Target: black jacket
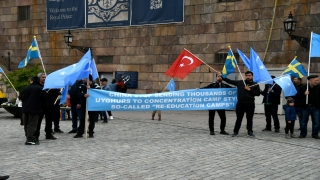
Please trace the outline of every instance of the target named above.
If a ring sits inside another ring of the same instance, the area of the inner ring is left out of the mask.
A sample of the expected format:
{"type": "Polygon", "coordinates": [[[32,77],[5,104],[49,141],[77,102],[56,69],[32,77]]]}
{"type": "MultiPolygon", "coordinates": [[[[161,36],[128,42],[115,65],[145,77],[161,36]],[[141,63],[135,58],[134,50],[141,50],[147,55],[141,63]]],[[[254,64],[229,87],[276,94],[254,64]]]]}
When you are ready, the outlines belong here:
{"type": "MultiPolygon", "coordinates": [[[[319,102],[320,96],[320,85],[317,85],[312,88],[309,86],[308,92],[309,90],[308,100],[308,104],[311,104],[315,106],[320,109],[320,100],[319,102]]],[[[297,93],[296,98],[299,102],[300,107],[304,107],[307,106],[306,101],[306,97],[305,92],[307,89],[307,85],[305,84],[299,88],[297,93]]]]}
{"type": "Polygon", "coordinates": [[[214,82],[216,83],[212,83],[207,86],[201,88],[201,89],[210,88],[233,88],[231,86],[222,82],[221,81],[221,85],[219,85],[219,82],[214,82]]]}
{"type": "MultiPolygon", "coordinates": [[[[76,104],[80,104],[82,108],[85,108],[86,104],[86,97],[83,96],[87,93],[87,84],[81,83],[80,87],[79,85],[78,96],[78,103],[76,104]]],[[[100,86],[97,84],[93,82],[92,83],[90,86],[90,88],[95,89],[100,89],[100,86]]]]}
{"type": "Polygon", "coordinates": [[[40,84],[34,82],[26,87],[22,90],[19,96],[19,98],[22,102],[22,112],[25,113],[31,113],[40,114],[42,111],[42,106],[44,102],[44,98],[45,98],[43,93],[42,88],[40,84]]]}
{"type": "MultiPolygon", "coordinates": [[[[222,78],[224,81],[228,83],[237,87],[238,93],[238,102],[241,103],[254,103],[255,99],[255,96],[260,96],[260,89],[259,85],[253,86],[250,91],[247,91],[245,88],[244,82],[241,80],[231,80],[227,78],[222,78]]],[[[246,85],[251,86],[256,84],[256,83],[252,81],[250,82],[245,81],[246,85]]]]}
{"type": "Polygon", "coordinates": [[[263,101],[262,103],[266,103],[266,104],[268,103],[274,105],[279,105],[280,103],[280,98],[282,89],[281,88],[279,85],[275,84],[271,91],[268,93],[269,88],[270,88],[274,85],[268,84],[267,85],[266,83],[265,88],[260,94],[264,96],[263,101]]]}
{"type": "Polygon", "coordinates": [[[70,100],[71,104],[77,104],[78,102],[78,97],[79,89],[82,83],[82,81],[78,81],[72,85],[70,89],[69,96],[70,94],[70,100]]]}

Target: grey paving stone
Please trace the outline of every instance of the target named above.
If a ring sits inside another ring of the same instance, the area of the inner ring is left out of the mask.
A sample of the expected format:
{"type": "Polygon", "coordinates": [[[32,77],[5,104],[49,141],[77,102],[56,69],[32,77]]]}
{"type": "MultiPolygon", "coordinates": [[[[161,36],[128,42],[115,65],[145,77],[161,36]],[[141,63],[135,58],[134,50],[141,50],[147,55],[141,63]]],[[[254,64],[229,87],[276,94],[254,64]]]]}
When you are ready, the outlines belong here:
{"type": "MultiPolygon", "coordinates": [[[[318,165],[320,161],[319,157],[320,141],[310,137],[311,122],[308,127],[308,136],[304,139],[284,139],[283,125],[279,133],[261,131],[265,126],[265,117],[261,114],[255,114],[253,128],[256,138],[250,138],[246,137],[246,120],[244,120],[238,137],[234,138],[219,134],[220,118],[216,115],[215,119],[216,135],[209,135],[207,111],[172,111],[162,112],[162,121],[150,121],[151,112],[113,112],[115,119],[106,124],[100,122],[96,124],[94,139],[74,139],[72,134],[65,133],[61,134],[55,134],[57,140],[46,140],[44,136],[44,120],[42,126],[39,146],[25,146],[23,127],[19,125],[20,121],[14,118],[2,109],[0,109],[0,160],[0,175],[10,174],[10,179],[64,179],[104,179],[166,179],[229,179],[316,179],[320,178],[318,165]]],[[[227,111],[227,122],[226,131],[232,134],[236,114],[232,111],[227,111]]],[[[68,132],[71,128],[71,121],[60,121],[62,131],[68,132]]],[[[282,125],[285,117],[279,116],[282,125]]],[[[300,133],[295,129],[296,135],[300,133]]]]}

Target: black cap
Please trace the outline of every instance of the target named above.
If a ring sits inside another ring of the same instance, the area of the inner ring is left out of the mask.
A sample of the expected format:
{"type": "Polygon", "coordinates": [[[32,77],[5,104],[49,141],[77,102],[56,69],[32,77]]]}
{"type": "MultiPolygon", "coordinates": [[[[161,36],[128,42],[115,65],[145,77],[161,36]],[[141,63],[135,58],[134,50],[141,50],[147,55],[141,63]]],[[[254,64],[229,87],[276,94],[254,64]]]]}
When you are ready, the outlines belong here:
{"type": "Polygon", "coordinates": [[[109,81],[105,78],[102,78],[101,81],[109,81]]]}
{"type": "Polygon", "coordinates": [[[287,100],[288,105],[290,103],[294,103],[294,99],[291,99],[291,98],[287,100]]]}
{"type": "Polygon", "coordinates": [[[277,78],[273,75],[271,75],[271,77],[272,79],[277,78]]]}
{"type": "Polygon", "coordinates": [[[313,78],[317,78],[319,76],[317,75],[310,75],[306,78],[309,80],[313,78]]]}

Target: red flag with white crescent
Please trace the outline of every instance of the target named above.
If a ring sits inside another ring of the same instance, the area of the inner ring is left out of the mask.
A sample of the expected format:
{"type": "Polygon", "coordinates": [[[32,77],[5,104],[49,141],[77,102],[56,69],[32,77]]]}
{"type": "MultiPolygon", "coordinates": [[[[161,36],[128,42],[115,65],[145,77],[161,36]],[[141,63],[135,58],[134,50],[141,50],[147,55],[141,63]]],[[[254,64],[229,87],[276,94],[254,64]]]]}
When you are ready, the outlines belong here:
{"type": "Polygon", "coordinates": [[[189,73],[202,64],[202,61],[198,58],[188,51],[184,49],[177,58],[167,71],[164,73],[168,76],[173,77],[171,78],[177,77],[181,79],[184,79],[189,73]]]}

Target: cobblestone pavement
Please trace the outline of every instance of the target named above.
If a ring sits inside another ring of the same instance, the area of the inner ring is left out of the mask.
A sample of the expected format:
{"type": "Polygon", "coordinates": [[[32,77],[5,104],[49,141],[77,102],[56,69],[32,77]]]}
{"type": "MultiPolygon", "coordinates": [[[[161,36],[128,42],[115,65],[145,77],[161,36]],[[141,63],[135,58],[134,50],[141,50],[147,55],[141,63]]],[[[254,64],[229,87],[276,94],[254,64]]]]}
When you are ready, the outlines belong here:
{"type": "MultiPolygon", "coordinates": [[[[23,129],[19,124],[19,119],[15,119],[1,108],[0,113],[0,131],[1,135],[0,142],[0,175],[10,175],[10,179],[34,180],[39,179],[69,180],[82,179],[132,179],[136,180],[149,179],[179,180],[196,179],[283,179],[320,179],[319,167],[320,141],[310,137],[311,124],[308,128],[308,137],[304,139],[284,139],[284,116],[279,116],[282,125],[280,133],[260,131],[265,127],[264,115],[255,114],[253,127],[256,138],[246,137],[246,120],[244,120],[238,138],[219,134],[220,120],[216,113],[216,135],[210,137],[207,124],[207,111],[162,111],[162,121],[151,121],[151,112],[113,112],[115,120],[109,120],[109,124],[96,123],[95,137],[87,139],[74,139],[72,134],[67,133],[71,128],[71,121],[60,121],[61,129],[66,132],[62,134],[55,134],[58,140],[46,140],[42,126],[39,146],[24,146],[25,139],[23,129]]],[[[235,120],[235,115],[234,111],[227,111],[227,130],[231,135],[235,120]]],[[[297,123],[295,129],[299,128],[297,123]]]]}

